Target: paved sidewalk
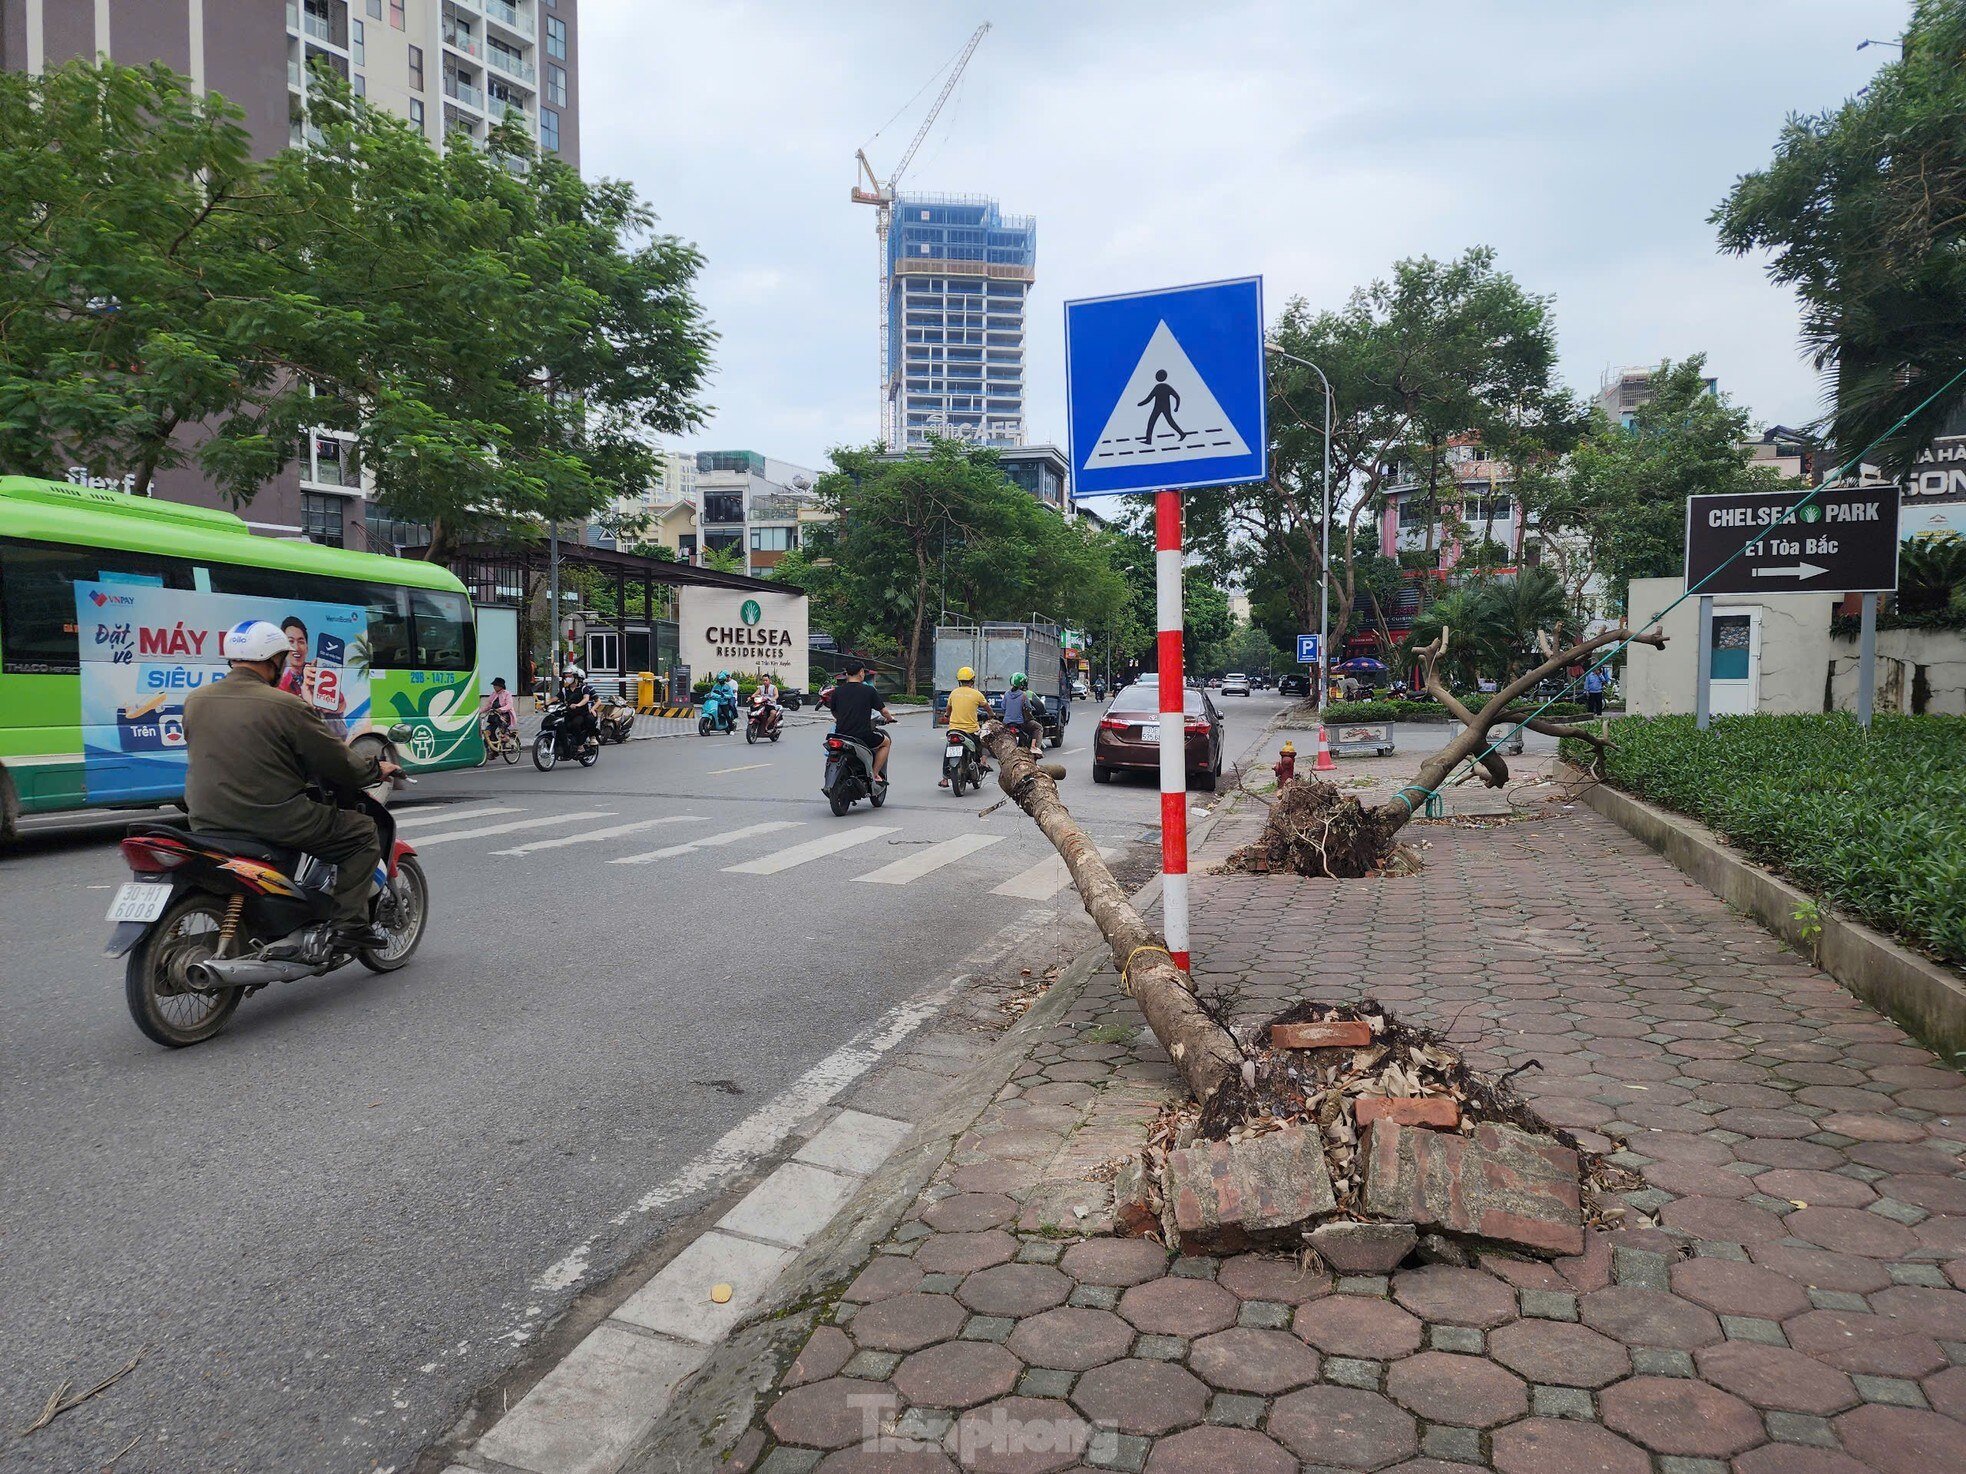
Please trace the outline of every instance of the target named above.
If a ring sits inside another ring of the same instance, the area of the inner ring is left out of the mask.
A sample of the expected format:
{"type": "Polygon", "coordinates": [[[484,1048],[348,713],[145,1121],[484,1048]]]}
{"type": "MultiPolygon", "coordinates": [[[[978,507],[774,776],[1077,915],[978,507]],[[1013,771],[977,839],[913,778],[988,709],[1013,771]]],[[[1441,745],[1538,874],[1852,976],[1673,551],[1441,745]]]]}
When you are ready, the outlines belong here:
{"type": "MultiPolygon", "coordinates": [[[[1516,1079],[1548,1115],[1643,1172],[1631,1209],[1658,1225],[1592,1236],[1584,1255],[1552,1264],[1504,1258],[1337,1282],[1282,1258],[1172,1259],[1151,1243],[1090,1237],[1057,1186],[1128,1145],[1174,1076],[1111,972],[1098,973],[1047,1027],[1031,1031],[1029,1054],[782,1373],[725,1467],[769,1474],[897,1470],[1400,1471],[1551,1474],[1941,1474],[1966,1467],[1966,1082],[1896,1028],[1614,826],[1557,803],[1502,826],[1415,825],[1408,837],[1429,841],[1424,874],[1379,882],[1213,875],[1197,880],[1194,923],[1200,981],[1240,1019],[1260,1018],[1299,997],[1371,997],[1451,1034],[1485,1068],[1541,1063],[1516,1079]]],[[[1208,846],[1215,855],[1249,833],[1260,811],[1248,799],[1208,846]]]]}

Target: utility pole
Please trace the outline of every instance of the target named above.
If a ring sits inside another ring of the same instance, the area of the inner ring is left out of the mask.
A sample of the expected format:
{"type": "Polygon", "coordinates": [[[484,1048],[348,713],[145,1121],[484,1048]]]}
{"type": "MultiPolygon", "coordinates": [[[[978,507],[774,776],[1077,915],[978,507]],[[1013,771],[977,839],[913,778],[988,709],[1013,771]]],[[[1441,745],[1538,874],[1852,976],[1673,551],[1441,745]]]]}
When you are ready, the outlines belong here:
{"type": "Polygon", "coordinates": [[[1321,582],[1316,707],[1321,719],[1326,703],[1330,662],[1328,645],[1329,631],[1331,487],[1330,462],[1334,396],[1329,379],[1317,365],[1287,352],[1272,343],[1266,345],[1271,353],[1309,369],[1318,375],[1323,387],[1324,420],[1321,529],[1321,582]]]}

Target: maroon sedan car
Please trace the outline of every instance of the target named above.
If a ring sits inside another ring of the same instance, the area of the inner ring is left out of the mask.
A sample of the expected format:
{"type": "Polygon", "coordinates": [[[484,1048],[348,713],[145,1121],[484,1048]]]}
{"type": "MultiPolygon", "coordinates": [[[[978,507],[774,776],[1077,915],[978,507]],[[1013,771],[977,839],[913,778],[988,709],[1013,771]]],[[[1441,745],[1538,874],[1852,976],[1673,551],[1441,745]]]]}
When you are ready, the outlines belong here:
{"type": "MultiPolygon", "coordinates": [[[[1160,771],[1158,683],[1143,680],[1121,689],[1097,725],[1094,738],[1092,774],[1095,782],[1106,783],[1118,770],[1160,771]]],[[[1186,779],[1190,787],[1213,792],[1224,767],[1223,720],[1206,691],[1189,688],[1185,692],[1186,779]]]]}

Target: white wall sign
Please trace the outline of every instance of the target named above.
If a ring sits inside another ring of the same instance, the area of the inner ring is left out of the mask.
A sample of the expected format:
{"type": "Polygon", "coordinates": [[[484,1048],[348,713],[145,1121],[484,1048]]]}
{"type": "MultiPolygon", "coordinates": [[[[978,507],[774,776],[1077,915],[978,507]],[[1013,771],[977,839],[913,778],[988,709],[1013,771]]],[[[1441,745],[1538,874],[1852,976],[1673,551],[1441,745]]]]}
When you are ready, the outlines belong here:
{"type": "Polygon", "coordinates": [[[678,589],[679,655],[699,681],[726,669],[736,675],[769,673],[780,683],[806,687],[810,662],[808,600],[804,594],[726,589],[687,584],[678,589]]]}

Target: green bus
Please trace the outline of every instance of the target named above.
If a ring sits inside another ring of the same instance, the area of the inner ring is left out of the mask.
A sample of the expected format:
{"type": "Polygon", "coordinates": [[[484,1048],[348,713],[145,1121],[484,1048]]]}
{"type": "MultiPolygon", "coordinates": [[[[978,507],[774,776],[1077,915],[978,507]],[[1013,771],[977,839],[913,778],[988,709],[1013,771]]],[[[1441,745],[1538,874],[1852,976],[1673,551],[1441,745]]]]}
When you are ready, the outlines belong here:
{"type": "Polygon", "coordinates": [[[440,565],[254,535],[236,515],[66,483],[0,476],[0,841],[12,837],[18,816],[95,808],[153,805],[181,799],[183,788],[182,700],[189,690],[224,673],[218,637],[241,618],[263,618],[286,628],[293,651],[281,681],[313,704],[356,748],[392,758],[414,772],[473,766],[482,759],[474,616],[464,585],[440,565]],[[400,723],[412,729],[400,749],[382,734],[400,723]]]}

